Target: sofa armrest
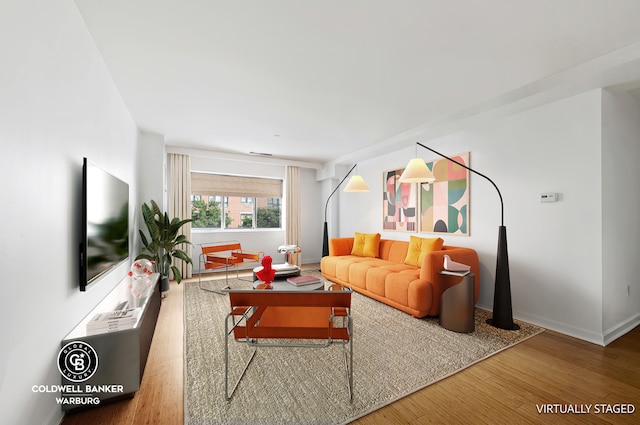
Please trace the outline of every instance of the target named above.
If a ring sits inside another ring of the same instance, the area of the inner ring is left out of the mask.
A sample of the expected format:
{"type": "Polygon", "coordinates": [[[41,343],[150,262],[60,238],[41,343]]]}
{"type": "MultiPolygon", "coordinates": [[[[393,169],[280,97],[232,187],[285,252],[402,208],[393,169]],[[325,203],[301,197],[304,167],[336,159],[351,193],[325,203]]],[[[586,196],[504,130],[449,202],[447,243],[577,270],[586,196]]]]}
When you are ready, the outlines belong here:
{"type": "MultiPolygon", "coordinates": [[[[478,255],[476,251],[470,248],[457,247],[451,246],[444,246],[442,250],[438,251],[434,251],[426,255],[421,267],[420,274],[420,278],[426,280],[432,284],[434,300],[434,305],[439,312],[440,297],[445,290],[452,285],[455,279],[449,279],[445,276],[439,273],[444,267],[444,255],[449,255],[452,260],[471,266],[471,272],[475,274],[474,285],[475,289],[474,302],[478,302],[480,287],[480,272],[478,255]]],[[[432,315],[435,314],[432,310],[432,315]]]]}
{"type": "Polygon", "coordinates": [[[475,250],[468,248],[446,246],[441,250],[435,251],[428,253],[425,257],[421,266],[420,274],[420,278],[432,282],[440,275],[439,273],[444,267],[444,255],[449,255],[452,260],[471,266],[471,271],[477,275],[479,272],[479,262],[477,254],[475,250]]]}
{"type": "Polygon", "coordinates": [[[329,246],[329,256],[338,256],[349,255],[351,254],[354,242],[354,237],[348,238],[334,238],[330,239],[329,246]]]}

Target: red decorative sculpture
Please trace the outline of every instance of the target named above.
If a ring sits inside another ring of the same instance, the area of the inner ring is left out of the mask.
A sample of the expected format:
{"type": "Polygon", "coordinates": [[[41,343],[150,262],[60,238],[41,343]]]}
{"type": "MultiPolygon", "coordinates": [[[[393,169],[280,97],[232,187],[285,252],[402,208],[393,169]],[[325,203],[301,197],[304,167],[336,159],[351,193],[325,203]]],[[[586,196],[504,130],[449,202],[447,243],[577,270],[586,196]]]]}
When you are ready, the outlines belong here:
{"type": "Polygon", "coordinates": [[[272,289],[271,283],[275,276],[276,270],[272,268],[272,258],[268,255],[263,257],[261,263],[263,267],[262,269],[256,272],[256,276],[262,281],[266,284],[265,289],[272,289]]]}

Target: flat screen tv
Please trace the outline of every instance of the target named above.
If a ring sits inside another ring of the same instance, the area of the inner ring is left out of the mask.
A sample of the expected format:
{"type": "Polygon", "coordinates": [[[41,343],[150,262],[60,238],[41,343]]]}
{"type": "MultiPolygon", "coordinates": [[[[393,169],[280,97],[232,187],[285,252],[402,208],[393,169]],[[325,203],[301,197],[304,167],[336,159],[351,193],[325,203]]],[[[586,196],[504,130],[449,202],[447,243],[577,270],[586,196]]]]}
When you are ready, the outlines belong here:
{"type": "Polygon", "coordinates": [[[82,239],[80,243],[80,276],[79,285],[81,291],[85,291],[88,286],[113,269],[129,257],[129,187],[127,183],[113,176],[84,157],[82,175],[82,239]]]}

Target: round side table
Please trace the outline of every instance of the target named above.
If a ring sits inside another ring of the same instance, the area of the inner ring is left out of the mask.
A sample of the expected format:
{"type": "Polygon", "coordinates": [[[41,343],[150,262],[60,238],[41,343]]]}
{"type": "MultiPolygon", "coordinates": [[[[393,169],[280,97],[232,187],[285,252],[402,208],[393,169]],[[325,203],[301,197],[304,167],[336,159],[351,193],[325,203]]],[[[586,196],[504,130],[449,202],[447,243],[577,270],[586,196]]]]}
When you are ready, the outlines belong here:
{"type": "MultiPolygon", "coordinates": [[[[475,276],[472,272],[463,276],[461,281],[444,291],[441,298],[440,315],[440,325],[446,329],[457,332],[464,333],[469,333],[475,330],[474,281],[475,276]]],[[[450,275],[442,270],[440,273],[450,275]]]]}

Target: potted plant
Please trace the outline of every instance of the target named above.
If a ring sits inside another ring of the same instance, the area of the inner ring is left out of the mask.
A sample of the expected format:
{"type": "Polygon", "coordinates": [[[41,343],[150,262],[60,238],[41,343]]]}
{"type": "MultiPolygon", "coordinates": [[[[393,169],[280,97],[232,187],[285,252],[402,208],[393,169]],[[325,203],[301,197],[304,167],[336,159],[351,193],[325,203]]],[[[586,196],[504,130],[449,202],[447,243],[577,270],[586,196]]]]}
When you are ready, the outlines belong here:
{"type": "Polygon", "coordinates": [[[170,220],[166,212],[162,212],[155,201],[151,200],[151,206],[143,203],[141,208],[144,220],[149,236],[139,229],[143,250],[135,259],[147,259],[154,262],[155,271],[161,274],[161,290],[165,291],[169,289],[169,272],[171,271],[177,283],[181,283],[182,277],[180,270],[172,263],[174,257],[187,263],[192,264],[192,260],[189,255],[178,247],[184,244],[191,244],[184,234],[179,234],[180,228],[187,223],[191,222],[193,219],[187,219],[181,220],[176,217],[170,220]]]}

